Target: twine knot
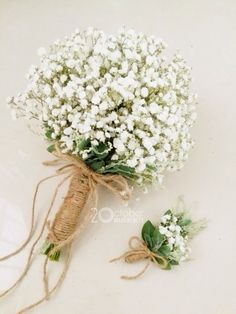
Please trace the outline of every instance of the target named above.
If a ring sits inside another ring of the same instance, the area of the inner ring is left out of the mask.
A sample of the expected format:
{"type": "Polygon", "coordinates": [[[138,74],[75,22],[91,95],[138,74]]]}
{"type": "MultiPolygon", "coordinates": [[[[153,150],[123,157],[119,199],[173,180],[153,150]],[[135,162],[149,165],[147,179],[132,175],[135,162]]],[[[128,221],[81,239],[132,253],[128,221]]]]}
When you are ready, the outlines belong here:
{"type": "Polygon", "coordinates": [[[135,279],[141,276],[147,269],[151,261],[161,268],[166,268],[168,263],[166,259],[162,256],[158,254],[151,251],[147,246],[145,242],[138,237],[136,236],[132,236],[129,240],[128,244],[130,249],[124,253],[120,256],[111,260],[110,262],[113,262],[122,259],[127,263],[133,263],[142,260],[146,259],[147,261],[146,265],[144,267],[140,272],[133,276],[121,276],[121,279],[126,279],[128,280],[135,279]]]}

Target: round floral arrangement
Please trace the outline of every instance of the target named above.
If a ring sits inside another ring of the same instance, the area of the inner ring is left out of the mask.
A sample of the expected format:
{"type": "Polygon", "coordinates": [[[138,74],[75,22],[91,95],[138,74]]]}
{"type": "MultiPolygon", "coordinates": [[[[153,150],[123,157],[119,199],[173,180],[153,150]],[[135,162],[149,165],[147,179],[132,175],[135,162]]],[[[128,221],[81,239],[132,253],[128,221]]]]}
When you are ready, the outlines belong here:
{"type": "Polygon", "coordinates": [[[175,54],[169,63],[163,53],[167,45],[162,40],[129,30],[122,29],[115,35],[107,36],[104,32],[90,28],[85,31],[77,31],[63,40],[54,42],[47,51],[43,48],[39,48],[40,62],[39,66],[32,66],[27,77],[30,81],[25,92],[9,99],[9,103],[17,117],[23,117],[37,120],[46,139],[51,143],[49,150],[54,150],[54,142],[58,143],[63,153],[78,155],[94,170],[101,173],[118,173],[124,176],[135,179],[138,183],[153,182],[156,178],[161,181],[164,170],[172,171],[180,169],[188,157],[188,153],[193,143],[189,132],[196,118],[195,105],[195,96],[190,91],[190,84],[191,80],[190,69],[184,60],[179,54],[175,54]]]}

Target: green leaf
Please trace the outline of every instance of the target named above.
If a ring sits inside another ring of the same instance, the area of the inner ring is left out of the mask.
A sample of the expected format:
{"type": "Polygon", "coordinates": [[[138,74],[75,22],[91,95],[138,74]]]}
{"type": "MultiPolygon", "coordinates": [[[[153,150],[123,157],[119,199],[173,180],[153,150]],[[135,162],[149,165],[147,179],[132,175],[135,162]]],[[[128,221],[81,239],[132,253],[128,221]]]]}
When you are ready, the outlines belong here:
{"type": "Polygon", "coordinates": [[[168,257],[168,256],[171,252],[171,250],[169,246],[170,245],[163,245],[158,249],[158,253],[162,256],[168,257]]]}
{"type": "Polygon", "coordinates": [[[171,215],[172,213],[171,209],[167,210],[164,214],[165,215],[171,215]]]}
{"type": "Polygon", "coordinates": [[[158,228],[155,228],[155,229],[152,236],[153,246],[157,246],[156,247],[157,250],[161,245],[163,242],[165,238],[164,235],[161,234],[158,228]]]}
{"type": "Polygon", "coordinates": [[[108,148],[106,144],[102,143],[100,143],[96,146],[93,146],[92,149],[95,153],[95,154],[100,155],[100,154],[104,154],[104,152],[107,153],[108,148]]]}
{"type": "Polygon", "coordinates": [[[101,169],[105,164],[106,163],[102,160],[98,161],[95,161],[90,164],[90,167],[95,171],[97,171],[101,169]]]}
{"type": "Polygon", "coordinates": [[[111,165],[107,165],[104,171],[104,173],[115,173],[128,177],[133,178],[135,174],[135,169],[128,166],[120,164],[120,165],[113,164],[111,165]]]}
{"type": "Polygon", "coordinates": [[[171,268],[171,263],[169,261],[165,269],[166,270],[171,270],[172,266],[171,268]]]}
{"type": "Polygon", "coordinates": [[[145,241],[144,236],[146,235],[150,235],[148,236],[152,237],[155,230],[155,226],[151,223],[152,222],[148,220],[143,226],[142,228],[142,232],[141,232],[143,240],[145,241]]]}
{"type": "Polygon", "coordinates": [[[51,136],[53,132],[53,129],[48,128],[47,130],[46,128],[45,136],[48,140],[52,140],[52,137],[51,136]]]}
{"type": "Polygon", "coordinates": [[[119,165],[118,167],[121,171],[133,173],[135,172],[134,168],[124,165],[120,164],[122,165],[119,165]]]}
{"type": "Polygon", "coordinates": [[[179,262],[178,262],[174,260],[170,260],[170,264],[173,265],[179,265],[179,262]]]}
{"type": "Polygon", "coordinates": [[[84,149],[89,148],[90,144],[90,140],[88,139],[84,139],[80,141],[77,145],[80,151],[81,150],[86,150],[84,149]]]}
{"type": "Polygon", "coordinates": [[[143,237],[143,239],[147,245],[150,250],[153,248],[153,243],[152,238],[149,234],[145,233],[143,237]]]}
{"type": "Polygon", "coordinates": [[[55,145],[54,144],[47,147],[47,151],[51,153],[54,151],[55,151],[55,145]]]}
{"type": "Polygon", "coordinates": [[[178,223],[181,227],[186,226],[192,223],[192,220],[190,219],[183,219],[182,217],[182,219],[178,221],[178,223]]]}

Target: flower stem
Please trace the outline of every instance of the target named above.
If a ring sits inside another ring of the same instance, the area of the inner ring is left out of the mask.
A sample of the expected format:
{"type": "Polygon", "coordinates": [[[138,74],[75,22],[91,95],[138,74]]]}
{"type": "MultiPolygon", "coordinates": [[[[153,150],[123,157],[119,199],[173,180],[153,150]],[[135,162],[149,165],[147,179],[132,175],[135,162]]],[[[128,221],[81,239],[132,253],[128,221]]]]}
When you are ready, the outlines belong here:
{"type": "Polygon", "coordinates": [[[54,252],[52,255],[51,252],[53,249],[55,245],[53,243],[45,242],[42,247],[41,249],[41,253],[48,256],[51,261],[59,261],[60,256],[60,252],[59,250],[54,252]]]}

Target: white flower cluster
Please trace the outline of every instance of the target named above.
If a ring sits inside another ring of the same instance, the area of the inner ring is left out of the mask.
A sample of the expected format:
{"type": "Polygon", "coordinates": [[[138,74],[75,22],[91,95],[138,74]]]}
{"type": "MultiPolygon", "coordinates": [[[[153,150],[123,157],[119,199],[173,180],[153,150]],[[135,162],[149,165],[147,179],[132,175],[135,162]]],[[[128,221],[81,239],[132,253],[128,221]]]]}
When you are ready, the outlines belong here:
{"type": "Polygon", "coordinates": [[[190,93],[190,69],[180,55],[176,54],[169,63],[162,54],[166,46],[162,40],[129,30],[122,29],[115,35],[107,36],[104,32],[90,28],[85,31],[76,31],[70,36],[61,41],[56,41],[50,48],[48,52],[43,48],[39,48],[40,65],[31,67],[27,77],[30,82],[25,92],[9,99],[10,106],[15,110],[16,116],[38,119],[44,133],[50,134],[50,141],[57,141],[64,152],[81,155],[85,160],[89,152],[80,150],[80,142],[85,139],[89,139],[94,146],[104,142],[112,153],[111,161],[122,163],[133,168],[143,181],[160,177],[164,170],[179,170],[188,157],[188,152],[192,145],[190,130],[196,118],[195,105],[195,95],[190,93]]]}
{"type": "MultiPolygon", "coordinates": [[[[172,212],[170,210],[169,213],[164,215],[161,219],[161,222],[159,226],[159,232],[163,235],[164,235],[167,241],[167,243],[171,250],[171,252],[168,257],[178,262],[181,262],[187,259],[191,250],[188,245],[189,237],[187,230],[186,232],[186,227],[179,224],[178,221],[183,221],[183,217],[181,215],[181,219],[172,212]]],[[[191,224],[191,220],[184,220],[188,223],[191,224]]]]}

